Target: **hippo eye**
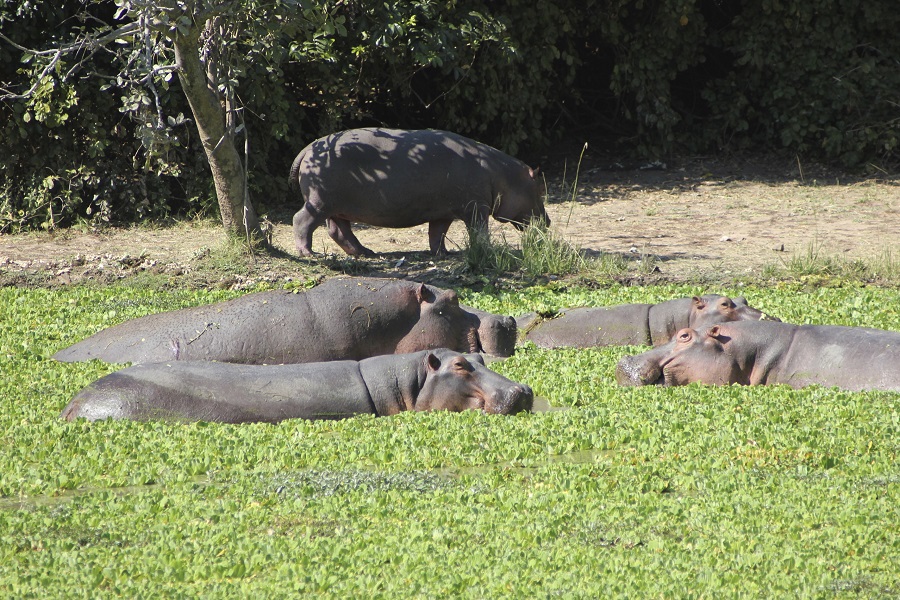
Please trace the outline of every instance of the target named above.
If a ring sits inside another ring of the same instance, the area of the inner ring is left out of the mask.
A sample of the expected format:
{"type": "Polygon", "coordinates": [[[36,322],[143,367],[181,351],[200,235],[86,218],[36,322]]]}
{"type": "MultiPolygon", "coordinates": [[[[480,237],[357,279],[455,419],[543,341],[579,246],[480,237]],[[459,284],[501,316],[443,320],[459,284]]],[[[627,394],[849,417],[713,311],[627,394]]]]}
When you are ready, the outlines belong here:
{"type": "Polygon", "coordinates": [[[687,331],[685,331],[680,334],[679,335],[679,341],[689,341],[691,338],[691,333],[687,331]]]}

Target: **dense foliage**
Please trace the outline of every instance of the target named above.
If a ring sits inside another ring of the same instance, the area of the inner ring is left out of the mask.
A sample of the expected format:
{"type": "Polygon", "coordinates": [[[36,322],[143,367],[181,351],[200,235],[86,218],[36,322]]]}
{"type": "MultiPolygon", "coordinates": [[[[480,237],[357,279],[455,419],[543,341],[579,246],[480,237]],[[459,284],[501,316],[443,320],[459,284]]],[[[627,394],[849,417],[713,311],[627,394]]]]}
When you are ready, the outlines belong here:
{"type": "MultiPolygon", "coordinates": [[[[895,39],[900,15],[888,2],[856,3],[845,0],[756,0],[736,4],[711,0],[615,0],[530,2],[469,0],[404,2],[240,0],[234,9],[266,21],[266,27],[246,27],[230,49],[233,75],[249,140],[251,197],[277,205],[286,195],[284,179],[293,155],[312,138],[343,127],[374,124],[451,129],[527,157],[564,137],[611,139],[622,152],[657,157],[683,151],[780,150],[855,166],[896,162],[900,124],[895,107],[900,99],[900,55],[895,39]]],[[[85,66],[70,73],[75,59],[63,59],[40,80],[31,98],[0,101],[0,231],[71,224],[79,219],[138,219],[214,209],[207,167],[177,81],[164,69],[148,80],[135,75],[137,59],[147,48],[115,51],[129,60],[125,78],[113,51],[96,51],[85,66]]],[[[20,47],[44,49],[63,44],[81,29],[114,24],[115,4],[109,1],[42,3],[11,0],[0,11],[0,96],[28,91],[49,60],[24,59],[20,47]]],[[[163,47],[155,47],[163,62],[172,60],[163,47]]]]}
{"type": "MultiPolygon", "coordinates": [[[[60,422],[57,414],[81,387],[118,366],[95,363],[61,364],[48,359],[53,352],[106,326],[144,314],[233,297],[234,292],[159,292],[123,287],[48,290],[0,289],[0,399],[0,587],[11,597],[181,596],[472,597],[832,597],[887,597],[900,591],[900,480],[897,469],[900,434],[900,393],[848,393],[824,388],[749,387],[617,388],[612,374],[616,360],[635,349],[557,350],[526,348],[492,368],[529,383],[561,411],[504,417],[476,414],[408,414],[387,418],[360,417],[339,422],[290,421],[277,425],[60,422]]],[[[716,290],[747,295],[752,303],[792,321],[900,328],[894,291],[848,287],[805,292],[794,290],[716,290]]],[[[638,288],[614,286],[603,291],[530,289],[520,294],[461,293],[468,304],[514,313],[564,306],[656,301],[705,291],[686,286],[638,288]]]]}

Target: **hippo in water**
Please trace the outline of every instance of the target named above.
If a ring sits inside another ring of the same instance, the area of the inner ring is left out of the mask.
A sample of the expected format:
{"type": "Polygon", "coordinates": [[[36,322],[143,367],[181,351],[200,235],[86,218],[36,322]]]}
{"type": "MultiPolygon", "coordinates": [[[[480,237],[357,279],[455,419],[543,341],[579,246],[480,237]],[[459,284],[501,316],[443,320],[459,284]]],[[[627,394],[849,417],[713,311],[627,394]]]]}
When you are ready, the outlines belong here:
{"type": "Polygon", "coordinates": [[[401,353],[444,347],[463,352],[483,352],[504,357],[512,355],[516,340],[516,326],[512,317],[503,317],[460,305],[454,291],[402,280],[354,278],[330,280],[306,292],[274,291],[255,293],[219,303],[144,316],[106,329],[55,354],[54,359],[70,362],[98,359],[108,362],[123,363],[163,362],[173,360],[208,360],[252,364],[301,363],[334,360],[357,360],[381,354],[401,353]]]}
{"type": "Polygon", "coordinates": [[[516,318],[521,337],[543,348],[568,347],[584,348],[617,345],[658,345],[668,342],[677,331],[685,327],[702,328],[716,323],[746,320],[775,319],[748,305],[744,297],[731,298],[715,294],[690,297],[653,304],[629,304],[606,307],[565,309],[553,318],[544,320],[533,313],[516,318]]]}
{"type": "Polygon", "coordinates": [[[275,422],[293,418],[316,419],[339,419],[361,414],[384,416],[410,411],[478,409],[490,414],[511,414],[532,409],[533,393],[529,386],[514,382],[488,369],[479,354],[462,354],[445,349],[405,354],[379,356],[359,361],[340,361],[294,365],[241,365],[202,361],[191,361],[135,365],[102,377],[79,392],[62,413],[62,418],[70,421],[81,417],[91,420],[114,419],[189,421],[212,421],[232,423],[275,422]]]}
{"type": "Polygon", "coordinates": [[[312,234],[317,227],[327,221],[330,236],[348,255],[374,255],[372,251],[361,244],[351,229],[351,220],[381,227],[402,228],[428,223],[431,253],[446,253],[444,238],[453,220],[462,220],[470,227],[486,230],[488,215],[521,228],[534,219],[550,224],[542,200],[541,188],[534,171],[522,162],[492,147],[450,132],[434,130],[411,130],[364,128],[344,131],[315,140],[298,154],[290,169],[289,184],[303,195],[304,205],[293,217],[293,230],[296,247],[300,255],[313,255],[312,234]]]}
{"type": "Polygon", "coordinates": [[[694,382],[716,385],[739,384],[750,385],[783,384],[798,388],[810,385],[835,386],[853,391],[871,389],[900,391],[900,333],[878,329],[820,325],[801,325],[763,321],[745,321],[718,324],[702,330],[687,328],[680,330],[670,342],[639,355],[625,357],[617,364],[616,377],[619,385],[684,385],[694,382]]]}

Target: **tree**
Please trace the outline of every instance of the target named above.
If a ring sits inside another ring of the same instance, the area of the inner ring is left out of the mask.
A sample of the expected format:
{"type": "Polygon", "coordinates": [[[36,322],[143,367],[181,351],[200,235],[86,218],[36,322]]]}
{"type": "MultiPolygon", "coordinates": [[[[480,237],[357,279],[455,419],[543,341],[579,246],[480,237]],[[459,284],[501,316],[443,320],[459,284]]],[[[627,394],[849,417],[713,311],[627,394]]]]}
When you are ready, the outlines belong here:
{"type": "MultiPolygon", "coordinates": [[[[165,203],[165,187],[155,181],[150,200],[143,180],[136,185],[120,177],[104,189],[94,188],[86,195],[55,196],[65,173],[82,168],[97,180],[110,171],[97,163],[113,136],[112,162],[131,154],[141,175],[189,175],[185,180],[199,180],[182,146],[195,128],[212,172],[222,222],[229,232],[254,237],[260,233],[247,182],[265,198],[278,197],[290,158],[307,140],[343,127],[376,124],[453,129],[515,151],[516,144],[541,134],[541,113],[529,109],[553,86],[554,59],[536,60],[551,43],[545,39],[531,51],[527,43],[512,36],[511,22],[481,1],[391,0],[385,2],[298,0],[65,0],[54,7],[55,20],[32,19],[26,27],[3,27],[23,11],[38,12],[30,0],[15,0],[0,7],[0,100],[6,99],[7,128],[21,140],[33,140],[79,113],[78,124],[104,123],[82,133],[77,141],[101,139],[81,155],[87,144],[70,143],[52,168],[36,159],[18,170],[11,204],[15,209],[15,191],[52,186],[55,194],[39,194],[38,201],[19,201],[34,211],[50,205],[51,218],[41,225],[54,226],[53,205],[71,219],[79,208],[134,185],[142,195],[138,207],[165,203]],[[136,123],[136,135],[144,149],[125,148],[121,124],[110,122],[110,105],[117,101],[136,123]],[[25,65],[12,69],[11,47],[25,56],[25,65]],[[20,126],[29,119],[41,122],[46,128],[20,126]],[[102,80],[104,92],[86,82],[102,80]],[[101,109],[81,110],[89,102],[101,109]],[[181,87],[187,104],[175,92],[181,87]]],[[[142,219],[142,209],[129,211],[131,199],[118,193],[111,211],[142,219]]],[[[54,141],[48,137],[44,148],[32,141],[30,156],[36,157],[54,141]]]]}
{"type": "Polygon", "coordinates": [[[177,73],[211,170],[223,225],[228,232],[259,240],[261,236],[258,219],[249,197],[247,154],[248,137],[243,118],[243,108],[237,94],[238,82],[248,60],[267,59],[280,52],[279,38],[298,34],[296,30],[309,28],[340,33],[340,20],[333,19],[326,11],[317,11],[291,0],[165,0],[161,2],[142,0],[116,0],[117,9],[112,19],[102,19],[90,11],[110,4],[93,0],[78,17],[85,23],[72,40],[47,49],[23,48],[1,33],[2,39],[27,55],[33,66],[27,89],[16,91],[3,89],[0,99],[32,99],[52,77],[64,80],[87,68],[96,69],[95,57],[101,50],[111,55],[118,73],[101,75],[115,79],[109,86],[123,89],[126,108],[139,116],[149,153],[164,155],[166,145],[172,141],[168,128],[184,121],[182,116],[164,115],[159,96],[160,88],[168,88],[173,73],[177,73]],[[243,158],[237,147],[241,137],[245,143],[243,158]]]}

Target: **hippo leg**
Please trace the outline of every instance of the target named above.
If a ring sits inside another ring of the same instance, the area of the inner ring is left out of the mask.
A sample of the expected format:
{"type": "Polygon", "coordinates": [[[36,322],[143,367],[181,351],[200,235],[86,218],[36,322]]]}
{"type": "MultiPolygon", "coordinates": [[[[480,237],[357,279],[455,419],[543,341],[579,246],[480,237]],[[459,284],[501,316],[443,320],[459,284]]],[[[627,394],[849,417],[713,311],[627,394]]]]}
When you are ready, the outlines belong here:
{"type": "Polygon", "coordinates": [[[431,253],[437,255],[447,255],[447,250],[445,244],[446,235],[452,223],[453,219],[444,219],[429,221],[429,241],[431,253]]]}
{"type": "Polygon", "coordinates": [[[349,255],[354,256],[376,256],[375,252],[363,246],[353,232],[349,220],[332,216],[327,219],[330,237],[349,255]]]}
{"type": "Polygon", "coordinates": [[[302,208],[293,216],[293,232],[296,249],[301,256],[310,256],[314,254],[312,247],[312,239],[313,231],[325,221],[325,217],[307,201],[302,208]]]}

